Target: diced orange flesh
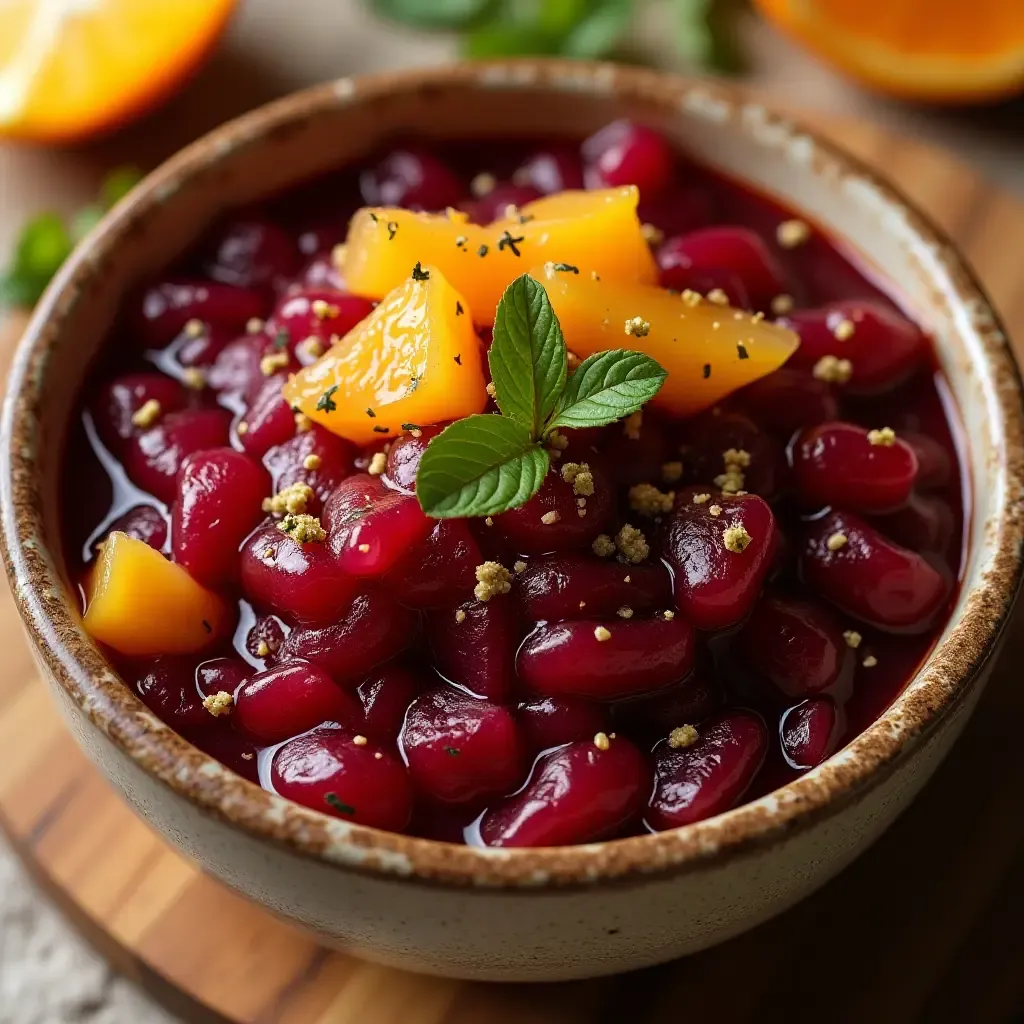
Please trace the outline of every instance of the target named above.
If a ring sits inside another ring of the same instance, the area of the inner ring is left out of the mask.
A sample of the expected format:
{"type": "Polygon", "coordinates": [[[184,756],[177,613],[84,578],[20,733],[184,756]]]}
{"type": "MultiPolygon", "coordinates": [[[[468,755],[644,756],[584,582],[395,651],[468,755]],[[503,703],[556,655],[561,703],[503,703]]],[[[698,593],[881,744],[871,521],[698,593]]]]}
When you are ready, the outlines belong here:
{"type": "Polygon", "coordinates": [[[182,568],[145,543],[120,532],[113,532],[107,539],[90,577],[88,603],[83,623],[90,635],[123,654],[134,656],[193,653],[206,647],[226,630],[231,612],[224,600],[199,584],[182,568]]]}
{"type": "Polygon", "coordinates": [[[428,280],[414,280],[407,272],[373,312],[315,362],[294,375],[283,388],[286,401],[329,430],[362,446],[402,434],[404,424],[430,424],[482,412],[487,400],[481,348],[465,301],[435,266],[424,266],[428,280]]]}
{"type": "Polygon", "coordinates": [[[605,190],[564,192],[525,205],[518,216],[483,227],[468,223],[464,214],[426,214],[391,208],[362,209],[352,219],[340,269],[351,292],[377,300],[401,284],[417,261],[438,267],[468,302],[476,324],[492,325],[497,305],[508,284],[531,266],[552,260],[577,266],[589,276],[592,271],[607,279],[652,283],[657,280],[656,268],[636,214],[639,193],[634,186],[605,190]]]}
{"type": "Polygon", "coordinates": [[[677,294],[658,288],[605,280],[595,281],[584,275],[555,270],[549,266],[532,270],[529,274],[544,285],[561,326],[568,349],[582,359],[598,351],[622,348],[640,351],[657,360],[669,375],[652,403],[675,416],[688,416],[710,407],[726,395],[782,366],[799,344],[796,333],[746,313],[703,300],[693,306],[677,294]],[[626,321],[638,317],[650,325],[646,336],[626,334],[626,321]]]}

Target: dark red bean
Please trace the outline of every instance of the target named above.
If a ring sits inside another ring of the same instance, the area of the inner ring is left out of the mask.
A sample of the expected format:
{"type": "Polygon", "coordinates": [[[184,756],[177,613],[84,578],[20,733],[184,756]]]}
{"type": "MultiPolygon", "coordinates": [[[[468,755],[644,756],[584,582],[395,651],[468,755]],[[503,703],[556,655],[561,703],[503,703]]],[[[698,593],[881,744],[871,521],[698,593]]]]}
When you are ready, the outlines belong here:
{"type": "Polygon", "coordinates": [[[583,142],[581,150],[584,166],[584,179],[588,188],[608,188],[636,184],[642,195],[653,196],[665,189],[672,180],[675,161],[674,153],[665,138],[646,126],[625,120],[619,120],[606,125],[583,142]]]}
{"type": "Polygon", "coordinates": [[[889,514],[869,517],[869,522],[889,539],[913,551],[944,554],[952,538],[955,522],[953,510],[947,502],[938,497],[913,493],[903,508],[889,514]]]}
{"type": "Polygon", "coordinates": [[[102,386],[91,406],[93,422],[101,440],[115,454],[122,455],[129,440],[143,431],[131,419],[149,400],[157,401],[163,414],[175,412],[185,407],[187,395],[180,383],[161,373],[132,373],[119,376],[102,386]]]}
{"type": "Polygon", "coordinates": [[[476,200],[464,202],[462,207],[468,214],[472,223],[480,225],[488,225],[495,221],[506,219],[509,206],[517,209],[539,198],[541,193],[533,187],[521,186],[511,183],[499,183],[491,191],[476,200]]]}
{"type": "Polygon", "coordinates": [[[953,461],[949,452],[944,445],[929,435],[907,431],[899,431],[899,438],[912,448],[917,458],[918,468],[915,485],[919,489],[929,489],[945,487],[953,477],[953,461]]]}
{"type": "Polygon", "coordinates": [[[207,382],[212,389],[224,396],[237,396],[245,406],[253,402],[267,381],[262,372],[261,363],[266,355],[274,353],[273,341],[262,332],[257,334],[248,334],[238,338],[226,345],[217,356],[207,378],[207,382]]]}
{"type": "Polygon", "coordinates": [[[414,493],[416,476],[421,458],[429,443],[443,429],[444,424],[421,427],[418,436],[408,433],[404,434],[393,442],[389,449],[384,477],[389,486],[410,493],[414,493]]]}
{"type": "Polygon", "coordinates": [[[154,507],[147,505],[139,505],[130,509],[111,524],[108,533],[121,532],[141,541],[158,550],[163,550],[167,542],[168,530],[167,517],[154,507]]]}
{"type": "Polygon", "coordinates": [[[333,342],[343,337],[372,312],[374,304],[370,300],[327,289],[307,289],[283,296],[266,325],[265,332],[271,339],[281,339],[302,365],[308,365],[329,349],[333,342]],[[313,339],[317,345],[310,344],[309,339],[313,339]]]}
{"type": "Polygon", "coordinates": [[[279,227],[259,217],[244,217],[228,224],[214,235],[208,244],[208,255],[205,266],[208,273],[213,280],[240,288],[282,290],[299,270],[302,260],[295,242],[279,227]]]}
{"type": "Polygon", "coordinates": [[[666,526],[662,547],[663,555],[675,569],[675,592],[677,605],[685,617],[699,629],[711,630],[725,628],[739,622],[747,613],[756,599],[771,563],[775,523],[771,509],[763,499],[754,495],[740,496],[712,495],[704,502],[694,503],[692,488],[677,494],[676,509],[666,526]]]}
{"type": "Polygon", "coordinates": [[[234,695],[237,690],[253,673],[252,668],[238,657],[216,657],[200,663],[195,672],[196,687],[203,698],[224,692],[234,695]]]}
{"type": "Polygon", "coordinates": [[[262,317],[267,312],[267,301],[259,291],[236,287],[211,281],[169,280],[151,286],[141,294],[138,305],[131,316],[131,326],[144,348],[157,349],[164,347],[180,334],[186,324],[193,319],[211,327],[242,330],[250,319],[262,317]]]}
{"type": "Polygon", "coordinates": [[[407,710],[413,700],[424,687],[424,680],[400,663],[392,663],[378,668],[359,684],[355,692],[363,711],[360,726],[366,735],[372,736],[381,742],[396,742],[407,710]]]}
{"type": "Polygon", "coordinates": [[[872,441],[879,432],[870,432],[855,424],[840,422],[828,422],[804,430],[794,441],[791,450],[793,477],[799,497],[804,505],[814,508],[836,505],[866,512],[886,512],[906,503],[914,484],[919,464],[913,449],[900,438],[872,441]]]}
{"type": "Polygon", "coordinates": [[[653,416],[645,412],[638,429],[630,424],[612,426],[603,448],[603,464],[616,487],[627,487],[640,483],[660,483],[662,478],[662,468],[666,462],[678,460],[679,456],[673,449],[663,431],[653,416]]]}
{"type": "Polygon", "coordinates": [[[239,443],[244,451],[259,460],[272,448],[284,443],[296,434],[295,415],[282,393],[282,388],[288,377],[284,372],[266,378],[243,417],[244,428],[237,428],[239,443]]]}
{"type": "Polygon", "coordinates": [[[383,583],[399,602],[409,607],[427,609],[453,605],[467,599],[476,585],[475,568],[484,560],[478,544],[465,520],[446,519],[438,521],[428,536],[410,550],[385,577],[383,583]]]}
{"type": "Polygon", "coordinates": [[[812,768],[819,764],[835,750],[839,735],[840,715],[834,702],[829,696],[817,696],[789,709],[781,716],[779,732],[783,755],[788,765],[798,771],[812,768]]]}
{"type": "Polygon", "coordinates": [[[537,753],[578,740],[591,740],[598,732],[608,732],[610,719],[607,706],[578,698],[568,697],[544,697],[518,705],[517,717],[524,740],[531,751],[537,753]]]}
{"type": "Polygon", "coordinates": [[[276,493],[296,483],[305,483],[314,491],[316,501],[306,510],[311,514],[318,514],[331,494],[345,478],[352,474],[354,468],[355,448],[351,443],[315,424],[310,429],[299,432],[282,443],[268,450],[263,458],[263,464],[271,474],[273,491],[276,493]]]}
{"type": "Polygon", "coordinates": [[[918,554],[888,540],[865,521],[851,513],[833,512],[809,525],[805,533],[800,558],[800,572],[804,582],[845,612],[886,631],[913,633],[929,629],[943,608],[950,592],[950,581],[918,554]]]}
{"type": "Polygon", "coordinates": [[[164,722],[187,737],[196,729],[208,726],[212,717],[205,709],[197,686],[194,662],[189,658],[162,655],[143,664],[131,664],[124,670],[126,680],[150,710],[164,722]]]}
{"type": "Polygon", "coordinates": [[[444,804],[463,804],[512,791],[520,784],[526,771],[526,751],[512,712],[501,705],[474,699],[449,688],[438,688],[416,698],[408,710],[400,741],[416,790],[431,800],[444,804]]]}
{"type": "Polygon", "coordinates": [[[398,206],[416,210],[441,211],[450,206],[457,206],[464,193],[462,184],[449,168],[436,157],[423,149],[394,149],[377,164],[362,171],[360,175],[360,188],[364,202],[371,206],[398,206]]]}
{"type": "Polygon", "coordinates": [[[402,832],[412,819],[413,794],[408,772],[387,747],[371,739],[365,744],[355,742],[356,733],[350,729],[321,728],[285,743],[274,755],[271,771],[272,784],[277,793],[300,804],[358,824],[393,832],[402,832]]]}
{"type": "Polygon", "coordinates": [[[726,456],[734,452],[744,452],[749,459],[749,464],[742,469],[743,481],[741,489],[772,501],[786,486],[788,473],[783,448],[776,438],[766,433],[748,416],[738,413],[720,413],[706,414],[688,425],[690,458],[683,461],[688,465],[694,479],[703,484],[711,484],[727,470],[726,456]]]}
{"type": "Polygon", "coordinates": [[[687,825],[728,810],[740,800],[764,761],[768,739],[767,730],[762,719],[753,712],[734,709],[700,726],[698,739],[690,746],[673,750],[667,740],[655,750],[654,791],[646,818],[648,825],[656,831],[687,825]]]}
{"type": "Polygon", "coordinates": [[[577,153],[568,147],[554,145],[534,153],[521,164],[511,176],[515,184],[525,187],[531,187],[541,194],[547,195],[569,190],[583,189],[583,173],[577,153]]]}
{"type": "Polygon", "coordinates": [[[708,669],[698,667],[688,678],[664,692],[640,699],[618,702],[612,706],[613,719],[616,726],[634,736],[640,735],[646,738],[665,737],[675,728],[700,723],[720,707],[723,701],[723,689],[708,669]]]}
{"type": "Polygon", "coordinates": [[[640,751],[624,737],[608,740],[607,750],[596,746],[593,738],[579,740],[541,757],[536,763],[529,780],[521,792],[490,808],[480,822],[480,837],[485,845],[495,847],[546,847],[591,842],[612,837],[639,814],[650,789],[650,771],[640,751]]]}
{"type": "Polygon", "coordinates": [[[574,696],[600,700],[615,700],[657,691],[684,677],[692,669],[695,644],[692,626],[679,615],[669,620],[660,616],[649,620],[582,620],[538,627],[523,641],[516,658],[516,667],[523,684],[535,693],[550,696],[574,696]]]}
{"type": "Polygon", "coordinates": [[[838,417],[839,405],[831,386],[805,370],[785,366],[736,392],[736,400],[749,414],[756,423],[782,440],[788,441],[794,432],[803,427],[812,426],[838,417]]]}
{"type": "Polygon", "coordinates": [[[515,682],[514,666],[519,637],[514,606],[510,597],[496,594],[487,601],[469,600],[459,605],[430,612],[427,619],[427,631],[435,667],[442,676],[480,696],[495,701],[505,701],[510,698],[515,682]]]}

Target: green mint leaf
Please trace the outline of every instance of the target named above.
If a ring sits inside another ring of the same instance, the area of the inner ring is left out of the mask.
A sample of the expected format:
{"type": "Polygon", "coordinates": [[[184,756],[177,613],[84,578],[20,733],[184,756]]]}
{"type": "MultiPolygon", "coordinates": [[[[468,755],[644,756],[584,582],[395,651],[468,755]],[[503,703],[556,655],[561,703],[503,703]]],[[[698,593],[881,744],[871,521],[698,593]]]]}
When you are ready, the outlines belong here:
{"type": "Polygon", "coordinates": [[[591,5],[589,13],[573,28],[562,42],[560,52],[568,56],[579,59],[595,59],[605,57],[613,52],[626,34],[632,19],[634,5],[633,0],[605,0],[591,5]]]}
{"type": "Polygon", "coordinates": [[[538,491],[549,468],[549,455],[534,439],[527,427],[503,416],[479,414],[454,422],[430,442],[422,457],[417,474],[416,494],[423,511],[433,518],[447,518],[495,515],[524,504],[538,491]]]}
{"type": "Polygon", "coordinates": [[[636,412],[659,391],[668,374],[656,361],[641,353],[623,350],[611,350],[598,353],[585,359],[569,379],[559,407],[554,417],[548,425],[548,429],[601,426],[636,412]]]}
{"type": "Polygon", "coordinates": [[[101,182],[100,191],[100,196],[104,209],[109,210],[135,187],[143,179],[143,174],[138,168],[130,166],[123,166],[115,169],[108,173],[101,182]]]}
{"type": "Polygon", "coordinates": [[[503,415],[526,427],[533,439],[539,438],[544,425],[556,406],[565,386],[567,370],[567,355],[561,329],[543,286],[525,273],[510,284],[498,304],[488,359],[498,407],[503,415]]]}
{"type": "Polygon", "coordinates": [[[381,17],[430,30],[443,30],[463,27],[479,19],[492,6],[493,0],[373,0],[374,11],[381,17]]]}

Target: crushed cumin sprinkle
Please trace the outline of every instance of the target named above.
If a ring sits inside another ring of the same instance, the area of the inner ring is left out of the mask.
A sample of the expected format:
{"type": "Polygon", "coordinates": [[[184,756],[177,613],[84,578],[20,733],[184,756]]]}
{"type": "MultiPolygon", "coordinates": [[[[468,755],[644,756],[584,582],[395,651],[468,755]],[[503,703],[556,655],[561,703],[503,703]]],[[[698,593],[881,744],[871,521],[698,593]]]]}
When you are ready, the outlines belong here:
{"type": "Polygon", "coordinates": [[[528,567],[526,562],[522,560],[517,560],[513,566],[514,571],[516,574],[520,574],[524,572],[528,567]]]}
{"type": "Polygon", "coordinates": [[[708,292],[706,297],[708,301],[716,305],[725,306],[729,306],[729,298],[726,292],[720,288],[714,288],[708,292]]]}
{"type": "Polygon", "coordinates": [[[205,332],[205,326],[202,321],[194,318],[187,321],[184,326],[183,331],[186,337],[195,339],[201,337],[205,332]]]}
{"type": "Polygon", "coordinates": [[[368,740],[366,736],[359,734],[355,734],[352,741],[354,745],[359,746],[364,746],[368,745],[368,740]]]}
{"type": "Polygon", "coordinates": [[[301,545],[308,543],[319,543],[326,539],[326,532],[323,528],[318,517],[307,514],[296,514],[288,513],[276,525],[279,530],[289,535],[294,540],[301,545]]]}
{"type": "Polygon", "coordinates": [[[303,460],[303,469],[314,471],[320,468],[322,464],[322,460],[321,456],[315,453],[309,453],[303,460]]]}
{"type": "Polygon", "coordinates": [[[377,452],[373,454],[368,465],[367,472],[371,475],[375,476],[383,474],[387,465],[387,455],[383,452],[377,452]]]}
{"type": "Polygon", "coordinates": [[[202,390],[206,385],[206,380],[205,376],[201,370],[195,367],[186,367],[182,373],[182,383],[188,388],[192,390],[202,390]]]}
{"type": "Polygon", "coordinates": [[[633,609],[630,606],[624,605],[617,609],[616,615],[627,620],[632,618],[634,613],[633,609]]]}
{"type": "Polygon", "coordinates": [[[793,310],[794,302],[792,295],[781,293],[773,298],[770,305],[771,310],[774,315],[784,315],[793,310]]]}
{"type": "Polygon", "coordinates": [[[561,468],[560,473],[563,480],[567,483],[572,485],[574,494],[584,497],[593,496],[595,489],[593,476],[588,463],[567,462],[561,468]]]}
{"type": "Polygon", "coordinates": [[[682,477],[684,468],[682,461],[671,461],[662,464],[661,469],[661,477],[663,482],[668,483],[677,483],[682,477]]]}
{"type": "Polygon", "coordinates": [[[258,334],[263,330],[265,325],[263,320],[257,317],[253,317],[248,320],[246,324],[246,333],[252,335],[258,334]]]}
{"type": "Polygon", "coordinates": [[[592,740],[595,747],[602,751],[607,751],[610,747],[610,738],[605,732],[597,732],[592,740]]]}
{"type": "Polygon", "coordinates": [[[693,494],[692,501],[693,504],[703,504],[709,501],[711,495],[708,493],[693,494]]]}
{"type": "Polygon", "coordinates": [[[828,537],[826,543],[827,549],[831,552],[837,552],[847,545],[848,539],[844,533],[837,531],[828,537]]]}
{"type": "Polygon", "coordinates": [[[700,738],[697,729],[692,725],[687,724],[674,728],[670,733],[668,739],[668,745],[674,749],[684,749],[691,746],[700,738]]]}
{"type": "Polygon", "coordinates": [[[859,647],[863,639],[861,634],[854,630],[847,630],[842,633],[848,647],[855,649],[859,647]]]}
{"type": "Polygon", "coordinates": [[[565,450],[568,446],[569,441],[565,436],[556,430],[553,430],[548,437],[548,443],[550,447],[560,452],[565,450]]]}
{"type": "Polygon", "coordinates": [[[665,610],[662,614],[663,619],[666,621],[672,621],[675,617],[675,611],[671,610],[665,610]]]}
{"type": "Polygon", "coordinates": [[[296,348],[299,353],[313,359],[319,358],[323,353],[323,346],[319,338],[313,336],[309,336],[299,343],[296,348]]]}
{"type": "Polygon", "coordinates": [[[693,308],[699,306],[703,300],[703,296],[697,291],[687,288],[682,291],[681,296],[683,302],[689,307],[693,308]]]}
{"type": "Polygon", "coordinates": [[[486,602],[495,596],[508,594],[511,589],[511,575],[508,569],[494,561],[486,561],[475,567],[475,575],[478,582],[474,589],[474,595],[479,601],[486,602]]]}
{"type": "Polygon", "coordinates": [[[322,299],[315,299],[311,304],[310,308],[315,317],[321,320],[332,319],[337,318],[340,314],[340,308],[322,299]]]}
{"type": "Polygon", "coordinates": [[[212,716],[217,717],[230,714],[234,703],[232,694],[226,691],[220,691],[205,697],[202,702],[204,709],[208,711],[212,716]]]}
{"type": "Polygon", "coordinates": [[[895,431],[889,427],[882,427],[884,428],[869,430],[867,437],[870,445],[874,446],[891,447],[895,444],[896,438],[895,431]]]}
{"type": "Polygon", "coordinates": [[[486,526],[491,527],[494,525],[494,521],[492,517],[487,516],[484,521],[486,526]]]}
{"type": "Polygon", "coordinates": [[[560,513],[556,510],[552,510],[545,513],[540,517],[541,521],[544,525],[553,525],[561,520],[560,513]]]}
{"type": "Polygon", "coordinates": [[[488,382],[485,388],[486,393],[492,398],[496,398],[496,390],[495,386],[493,382],[488,382]]]}
{"type": "Polygon", "coordinates": [[[878,662],[877,658],[873,655],[869,655],[862,660],[862,666],[866,668],[872,668],[877,666],[878,662]]]}
{"type": "Polygon", "coordinates": [[[630,507],[641,514],[650,517],[664,515],[671,511],[674,503],[674,492],[663,492],[653,485],[648,483],[640,483],[629,488],[628,497],[630,507]]]}
{"type": "Polygon", "coordinates": [[[812,374],[815,378],[828,383],[844,384],[848,382],[852,374],[852,363],[846,359],[840,359],[833,355],[824,355],[816,362],[812,370],[812,374]]]}
{"type": "Polygon", "coordinates": [[[289,356],[287,352],[278,352],[270,353],[262,357],[260,361],[260,370],[263,376],[268,377],[273,376],[279,369],[283,369],[287,367],[289,363],[289,356]]]}
{"type": "Polygon", "coordinates": [[[599,534],[591,544],[591,548],[594,553],[600,557],[607,557],[615,553],[616,549],[615,543],[609,535],[605,534],[599,534]]]}
{"type": "Polygon", "coordinates": [[[776,237],[779,244],[784,248],[790,249],[795,248],[807,242],[810,237],[810,227],[805,221],[798,219],[790,219],[780,223],[776,229],[776,237]]]}
{"type": "Polygon", "coordinates": [[[374,758],[378,760],[382,759],[384,754],[380,751],[376,751],[374,754],[374,758]]]}
{"type": "Polygon", "coordinates": [[[467,619],[467,614],[465,610],[460,608],[455,611],[455,621],[457,624],[461,624],[467,619]]]}
{"type": "Polygon", "coordinates": [[[155,399],[149,399],[132,414],[131,421],[134,426],[145,428],[152,426],[160,417],[162,412],[161,403],[155,399]]]}
{"type": "Polygon", "coordinates": [[[303,514],[314,497],[314,492],[308,484],[301,482],[295,482],[281,490],[272,497],[262,500],[262,510],[266,513],[278,516],[283,516],[289,513],[296,515],[303,514]]]}
{"type": "Polygon", "coordinates": [[[312,420],[302,412],[297,412],[294,414],[295,426],[297,433],[301,433],[308,432],[312,427],[312,420]]]}
{"type": "Polygon", "coordinates": [[[835,338],[840,341],[848,341],[855,333],[855,325],[851,320],[844,318],[833,326],[832,333],[835,338]]]}
{"type": "Polygon", "coordinates": [[[752,540],[752,537],[741,523],[736,523],[726,528],[723,535],[723,539],[724,545],[728,551],[735,553],[739,553],[743,552],[752,540]]]}
{"type": "Polygon", "coordinates": [[[660,245],[665,237],[664,232],[651,223],[644,223],[642,226],[642,235],[644,239],[649,245],[654,246],[660,245]]]}
{"type": "Polygon", "coordinates": [[[712,504],[709,508],[709,513],[713,516],[717,517],[720,516],[723,510],[721,506],[717,504],[712,504]]]}
{"type": "Polygon", "coordinates": [[[366,542],[360,543],[357,547],[358,551],[363,554],[368,554],[371,548],[370,544],[366,542]]]}
{"type": "Polygon", "coordinates": [[[267,658],[271,652],[271,647],[265,639],[261,639],[258,644],[256,650],[256,656],[260,658],[267,658]]]}
{"type": "Polygon", "coordinates": [[[650,323],[639,316],[635,316],[625,321],[624,331],[627,336],[646,337],[650,332],[651,327],[650,323]]]}
{"type": "Polygon", "coordinates": [[[497,180],[494,174],[487,172],[480,172],[470,181],[470,189],[474,197],[480,198],[488,194],[493,191],[497,184],[497,180]]]}
{"type": "Polygon", "coordinates": [[[751,456],[746,450],[731,448],[722,453],[724,472],[715,477],[713,483],[725,494],[736,494],[743,490],[745,482],[744,470],[750,466],[751,456]]]}
{"type": "Polygon", "coordinates": [[[606,627],[598,625],[594,630],[594,637],[600,642],[608,641],[611,637],[611,632],[606,627]]]}
{"type": "Polygon", "coordinates": [[[641,531],[627,523],[622,526],[615,537],[615,545],[620,554],[629,561],[635,564],[642,562],[651,553],[647,540],[641,531]]]}

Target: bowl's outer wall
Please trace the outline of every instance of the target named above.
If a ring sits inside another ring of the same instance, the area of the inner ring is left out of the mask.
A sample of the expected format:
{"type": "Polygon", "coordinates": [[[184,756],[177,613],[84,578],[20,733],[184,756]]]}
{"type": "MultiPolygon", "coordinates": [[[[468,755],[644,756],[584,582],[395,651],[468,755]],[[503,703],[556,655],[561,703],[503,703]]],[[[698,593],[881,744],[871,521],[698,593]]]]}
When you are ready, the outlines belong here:
{"type": "Polygon", "coordinates": [[[161,168],[149,182],[146,204],[127,200],[120,225],[110,221],[70,263],[39,312],[15,371],[27,392],[43,382],[32,411],[40,426],[16,438],[43,511],[43,533],[26,533],[7,492],[4,528],[20,610],[29,621],[35,652],[79,744],[142,815],[211,872],[264,906],[368,957],[443,975],[511,980],[582,977],[654,963],[713,944],[771,917],[826,881],[873,841],[923,785],[962,728],[984,685],[980,665],[1016,588],[1018,552],[1007,555],[1007,499],[1019,486],[1020,428],[1018,378],[991,338],[998,329],[980,295],[969,310],[957,297],[973,287],[952,278],[957,265],[898,202],[793,127],[723,93],[635,70],[524,63],[513,67],[457,69],[394,80],[344,81],[274,105],[221,130],[161,168]],[[387,138],[408,130],[441,137],[552,133],[578,136],[618,116],[634,116],[659,126],[701,157],[766,187],[848,238],[877,264],[933,332],[969,437],[971,487],[978,500],[964,585],[943,645],[892,711],[840,754],[777,794],[682,831],[577,850],[488,855],[360,830],[259,792],[172,736],[127,691],[61,608],[62,594],[37,584],[60,562],[58,480],[62,440],[82,381],[128,288],[171,263],[226,207],[246,203],[363,155],[387,138]],[[470,874],[491,886],[465,884],[470,874]]]}

